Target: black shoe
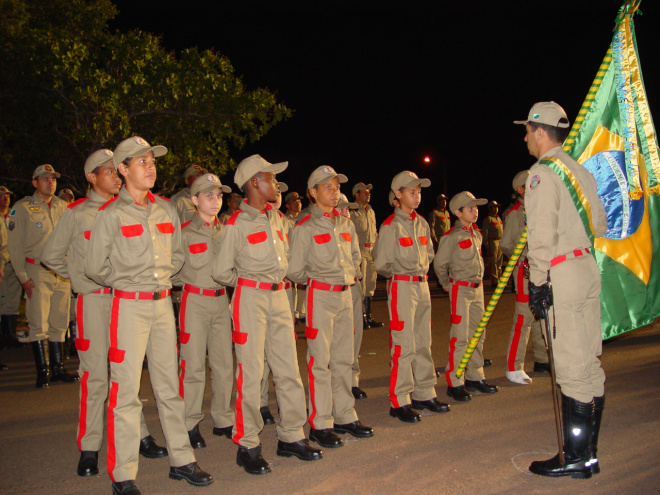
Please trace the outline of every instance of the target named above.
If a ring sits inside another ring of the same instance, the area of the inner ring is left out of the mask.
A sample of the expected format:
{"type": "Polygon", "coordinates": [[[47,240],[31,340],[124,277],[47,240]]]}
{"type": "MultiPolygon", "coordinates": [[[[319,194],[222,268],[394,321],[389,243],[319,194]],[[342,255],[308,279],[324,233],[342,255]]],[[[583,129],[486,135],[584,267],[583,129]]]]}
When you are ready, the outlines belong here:
{"type": "Polygon", "coordinates": [[[77,471],[78,476],[84,477],[96,475],[99,473],[98,466],[98,451],[81,451],[77,471]]]}
{"type": "Polygon", "coordinates": [[[294,456],[305,461],[312,461],[322,459],[322,450],[311,447],[307,438],[296,442],[286,442],[278,441],[277,452],[277,456],[288,457],[294,456]]]}
{"type": "Polygon", "coordinates": [[[398,408],[391,407],[389,412],[390,416],[397,418],[402,422],[411,423],[416,423],[421,421],[421,415],[417,411],[413,410],[410,405],[406,405],[398,408]]]}
{"type": "Polygon", "coordinates": [[[310,429],[309,439],[315,441],[323,447],[330,448],[338,448],[344,446],[343,440],[336,434],[332,428],[322,429],[315,429],[310,429]]]}
{"type": "Polygon", "coordinates": [[[207,447],[205,441],[199,431],[199,423],[190,430],[188,432],[190,443],[193,449],[199,449],[207,447]]]}
{"type": "Polygon", "coordinates": [[[448,404],[438,401],[436,397],[432,399],[423,401],[412,400],[412,406],[416,409],[427,409],[433,412],[440,413],[449,412],[450,408],[448,404]]]}
{"type": "Polygon", "coordinates": [[[549,373],[551,372],[549,363],[545,363],[535,362],[534,365],[533,371],[536,372],[541,373],[545,372],[549,373]]]}
{"type": "Polygon", "coordinates": [[[213,477],[208,473],[202,470],[199,466],[197,462],[193,462],[186,465],[175,467],[170,467],[169,478],[176,480],[184,480],[194,486],[207,486],[213,483],[214,481],[213,477]]]}
{"type": "Polygon", "coordinates": [[[355,437],[360,438],[369,438],[374,435],[373,428],[364,425],[358,420],[350,423],[344,424],[334,424],[334,431],[337,433],[347,433],[355,437]]]}
{"type": "Polygon", "coordinates": [[[260,412],[264,423],[264,425],[270,425],[275,424],[275,420],[271,412],[270,411],[268,406],[264,406],[260,408],[260,412]]]}
{"type": "Polygon", "coordinates": [[[63,362],[64,362],[64,342],[49,342],[50,369],[51,373],[50,381],[53,382],[60,381],[64,383],[71,383],[78,382],[79,378],[78,374],[69,373],[65,370],[63,362]]]}
{"type": "Polygon", "coordinates": [[[379,328],[384,326],[384,323],[375,321],[370,314],[367,314],[365,320],[367,324],[367,328],[379,328]]]}
{"type": "Polygon", "coordinates": [[[461,386],[454,387],[448,386],[447,391],[447,395],[457,401],[461,402],[465,402],[470,401],[472,397],[466,390],[465,386],[461,385],[461,386]]]}
{"type": "Polygon", "coordinates": [[[363,390],[356,386],[351,389],[352,394],[356,400],[365,399],[367,398],[367,395],[363,390]]]}
{"type": "Polygon", "coordinates": [[[497,386],[493,386],[482,380],[477,381],[465,380],[465,386],[466,390],[471,392],[478,391],[484,394],[492,394],[497,392],[498,390],[497,386]]]}
{"type": "Polygon", "coordinates": [[[271,472],[270,466],[261,454],[261,446],[250,448],[239,446],[237,454],[237,465],[243,467],[247,473],[257,475],[263,475],[271,472]]]}
{"type": "Polygon", "coordinates": [[[231,440],[232,436],[233,429],[233,425],[230,426],[221,428],[215,427],[213,427],[213,435],[220,436],[224,436],[231,440]]]}
{"type": "Polygon", "coordinates": [[[158,458],[162,458],[168,456],[167,449],[156,444],[154,439],[150,434],[140,440],[139,450],[139,454],[146,458],[154,459],[158,458]]]}
{"type": "Polygon", "coordinates": [[[35,341],[31,343],[35,362],[37,377],[36,384],[36,388],[41,389],[46,389],[49,385],[49,375],[48,352],[48,342],[46,339],[41,341],[35,341]]]}
{"type": "Polygon", "coordinates": [[[483,367],[487,367],[492,366],[492,361],[489,359],[484,359],[484,362],[483,367]]]}
{"type": "Polygon", "coordinates": [[[137,487],[134,480],[125,480],[127,481],[113,482],[112,485],[112,491],[113,495],[141,495],[140,491],[137,487]]]}

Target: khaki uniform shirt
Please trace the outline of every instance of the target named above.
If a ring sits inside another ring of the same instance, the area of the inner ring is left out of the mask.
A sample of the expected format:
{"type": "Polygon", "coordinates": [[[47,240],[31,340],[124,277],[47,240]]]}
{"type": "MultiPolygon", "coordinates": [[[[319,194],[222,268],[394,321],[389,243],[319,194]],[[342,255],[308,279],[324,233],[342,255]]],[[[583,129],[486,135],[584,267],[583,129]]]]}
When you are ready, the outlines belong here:
{"type": "Polygon", "coordinates": [[[288,212],[284,214],[284,217],[288,220],[291,227],[295,226],[296,222],[304,217],[301,210],[296,217],[294,217],[287,211],[288,212]]]}
{"type": "Polygon", "coordinates": [[[434,257],[434,251],[431,239],[431,230],[426,220],[414,211],[409,216],[398,207],[394,213],[383,222],[373,252],[375,268],[380,275],[389,278],[396,274],[419,276],[425,276],[428,272],[429,266],[434,257]]]}
{"type": "Polygon", "coordinates": [[[221,233],[219,250],[213,265],[212,276],[218,282],[226,286],[235,286],[239,277],[266,283],[280,283],[284,278],[288,268],[288,242],[284,232],[284,227],[280,215],[267,203],[265,210],[258,210],[244,201],[240,204],[240,210],[230,217],[221,233]]]}
{"type": "Polygon", "coordinates": [[[179,218],[173,205],[166,199],[147,192],[147,208],[136,203],[124,186],[118,195],[100,208],[92,228],[88,255],[85,266],[85,274],[100,285],[126,291],[149,292],[160,291],[172,288],[171,277],[181,269],[184,259],[179,218]]]}
{"type": "Polygon", "coordinates": [[[499,215],[491,216],[493,215],[489,215],[483,220],[481,232],[484,239],[488,241],[493,240],[499,240],[502,238],[503,230],[503,223],[499,215]]]}
{"type": "Polygon", "coordinates": [[[26,258],[34,260],[34,264],[39,264],[46,241],[69,204],[54,195],[49,206],[36,192],[31,196],[27,196],[16,203],[10,215],[8,226],[9,233],[8,238],[8,245],[11,262],[17,277],[22,284],[30,279],[26,271],[26,258]]]}
{"type": "Polygon", "coordinates": [[[592,248],[591,242],[568,190],[558,175],[548,167],[538,163],[545,158],[556,157],[569,169],[577,180],[591,208],[591,221],[594,228],[596,237],[601,237],[607,232],[607,219],[604,207],[597,193],[596,181],[589,171],[579,164],[562,150],[560,145],[548,151],[532,168],[526,183],[525,205],[527,212],[530,282],[536,285],[544,284],[547,280],[547,274],[552,260],[557,256],[570,253],[577,249],[592,248]]]}
{"type": "Polygon", "coordinates": [[[450,212],[446,209],[441,210],[433,209],[429,215],[428,221],[431,231],[432,240],[437,247],[440,239],[451,227],[450,212]]]}
{"type": "Polygon", "coordinates": [[[366,250],[371,251],[376,240],[377,234],[377,227],[375,214],[373,208],[368,204],[363,207],[361,206],[357,209],[351,211],[351,220],[353,221],[358,238],[359,245],[361,250],[365,250],[365,246],[366,244],[370,245],[366,250]]]}
{"type": "Polygon", "coordinates": [[[71,278],[71,284],[74,292],[81,294],[89,294],[103,287],[87,277],[84,272],[91,229],[99,208],[107,201],[91,189],[87,197],[78,200],[68,205],[57,226],[47,240],[42,258],[42,262],[62,278],[71,278]]]}
{"type": "MultiPolygon", "coordinates": [[[[526,225],[525,218],[525,210],[524,203],[519,199],[506,214],[502,237],[500,244],[500,248],[505,256],[510,258],[515,248],[526,225]]],[[[526,245],[521,254],[519,259],[522,260],[527,256],[527,247],[526,245]]]]}
{"type": "Polygon", "coordinates": [[[441,238],[437,253],[434,262],[434,269],[441,285],[445,286],[449,285],[449,279],[478,283],[482,282],[484,271],[484,264],[481,256],[482,236],[476,225],[472,224],[468,227],[464,227],[461,221],[457,220],[453,228],[441,238]]]}
{"type": "Polygon", "coordinates": [[[229,219],[237,210],[229,210],[229,209],[219,214],[219,220],[224,224],[226,224],[229,219]]]}
{"type": "Polygon", "coordinates": [[[211,277],[211,268],[219,250],[219,242],[223,224],[217,219],[211,224],[203,220],[199,215],[195,214],[191,220],[182,225],[182,239],[185,255],[185,261],[181,271],[173,278],[177,285],[189,284],[199,288],[215,290],[222,286],[211,277]]]}
{"type": "Polygon", "coordinates": [[[181,224],[190,221],[195,214],[196,210],[191,200],[191,188],[185,188],[178,192],[169,199],[176,209],[181,224]]]}
{"type": "Polygon", "coordinates": [[[291,235],[291,256],[287,278],[299,284],[307,284],[307,278],[334,285],[352,285],[355,281],[356,274],[361,262],[361,257],[354,226],[348,218],[341,215],[335,210],[331,213],[326,213],[314,204],[309,215],[299,220],[291,235]],[[334,218],[334,224],[331,219],[331,214],[334,218]]]}

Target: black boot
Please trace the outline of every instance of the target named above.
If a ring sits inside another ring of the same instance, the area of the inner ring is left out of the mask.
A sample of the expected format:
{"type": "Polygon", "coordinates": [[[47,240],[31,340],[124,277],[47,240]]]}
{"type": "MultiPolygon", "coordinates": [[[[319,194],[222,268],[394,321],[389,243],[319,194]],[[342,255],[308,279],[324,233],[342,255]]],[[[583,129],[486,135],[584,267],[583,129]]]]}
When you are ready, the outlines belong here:
{"type": "Polygon", "coordinates": [[[73,374],[66,372],[63,362],[64,357],[63,354],[64,342],[50,342],[49,345],[50,367],[51,371],[51,381],[61,381],[65,383],[71,383],[79,381],[79,377],[77,374],[73,374]]]}
{"type": "Polygon", "coordinates": [[[36,388],[41,389],[47,388],[49,384],[49,365],[47,356],[48,356],[48,340],[43,340],[32,342],[32,346],[35,362],[37,375],[36,388]]]}
{"type": "Polygon", "coordinates": [[[77,325],[75,320],[71,320],[69,324],[69,336],[66,343],[66,355],[70,358],[78,358],[77,350],[75,346],[75,343],[77,335],[77,325]]]}
{"type": "Polygon", "coordinates": [[[366,329],[367,328],[378,328],[383,327],[384,323],[373,320],[371,313],[371,303],[372,297],[368,296],[364,298],[365,314],[365,321],[367,325],[366,329]]]}
{"type": "Polygon", "coordinates": [[[592,473],[590,457],[591,450],[590,446],[592,422],[594,407],[594,400],[584,403],[562,394],[563,425],[564,435],[564,453],[566,464],[561,464],[558,454],[551,459],[544,461],[533,461],[528,470],[535,474],[552,477],[569,476],[573,478],[586,479],[591,477],[592,473]]]}
{"type": "Polygon", "coordinates": [[[594,412],[591,421],[590,459],[589,461],[592,473],[597,474],[600,472],[600,468],[597,456],[597,446],[600,427],[605,400],[604,396],[599,397],[594,397],[594,412]]]}
{"type": "Polygon", "coordinates": [[[78,476],[85,477],[96,475],[99,473],[98,466],[98,451],[81,451],[77,471],[78,476]]]}

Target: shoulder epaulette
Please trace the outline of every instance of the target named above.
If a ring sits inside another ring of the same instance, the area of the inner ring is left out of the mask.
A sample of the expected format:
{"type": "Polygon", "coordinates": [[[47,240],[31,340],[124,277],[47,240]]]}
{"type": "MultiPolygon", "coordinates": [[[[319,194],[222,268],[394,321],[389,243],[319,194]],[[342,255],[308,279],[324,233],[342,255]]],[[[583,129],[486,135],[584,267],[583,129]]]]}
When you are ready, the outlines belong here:
{"type": "Polygon", "coordinates": [[[181,229],[183,229],[189,225],[192,221],[193,220],[188,220],[190,221],[187,221],[182,224],[181,225],[181,229]]]}
{"type": "Polygon", "coordinates": [[[392,213],[385,221],[383,221],[382,225],[391,225],[391,224],[394,219],[396,215],[396,213],[392,213]]]}
{"type": "Polygon", "coordinates": [[[241,210],[239,209],[231,215],[231,216],[227,221],[225,225],[234,225],[235,221],[238,216],[243,210],[241,210]]]}
{"type": "Polygon", "coordinates": [[[449,230],[444,233],[443,236],[446,236],[450,234],[455,228],[455,226],[452,226],[449,230]]]}
{"type": "Polygon", "coordinates": [[[88,197],[83,197],[71,203],[67,206],[68,209],[72,209],[74,208],[88,199],[88,197]]]}
{"type": "Polygon", "coordinates": [[[113,198],[109,200],[99,208],[99,212],[100,211],[104,210],[107,206],[118,199],[119,195],[118,195],[113,198]]]}
{"type": "Polygon", "coordinates": [[[311,218],[311,214],[307,214],[306,216],[302,218],[297,222],[296,221],[296,226],[299,225],[300,225],[307,221],[311,218]]]}
{"type": "Polygon", "coordinates": [[[171,202],[171,199],[158,195],[159,194],[154,194],[154,196],[167,201],[170,202],[171,202]]]}
{"type": "Polygon", "coordinates": [[[512,211],[516,211],[519,210],[522,204],[522,202],[518,201],[514,206],[510,208],[510,209],[506,214],[507,218],[512,211]]]}

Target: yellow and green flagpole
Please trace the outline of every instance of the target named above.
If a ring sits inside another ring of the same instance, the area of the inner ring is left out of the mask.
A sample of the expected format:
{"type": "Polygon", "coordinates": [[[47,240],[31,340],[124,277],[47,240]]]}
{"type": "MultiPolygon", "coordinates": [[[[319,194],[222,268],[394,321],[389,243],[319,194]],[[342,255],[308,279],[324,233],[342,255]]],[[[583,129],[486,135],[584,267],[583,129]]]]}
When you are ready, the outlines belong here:
{"type": "Polygon", "coordinates": [[[525,227],[508,263],[501,276],[494,292],[487,306],[476,330],[468,345],[455,373],[458,378],[461,377],[478,343],[510,277],[521,254],[527,242],[527,228],[525,227]]]}

